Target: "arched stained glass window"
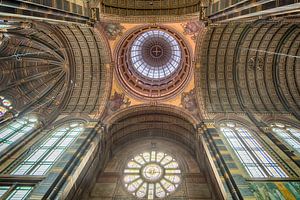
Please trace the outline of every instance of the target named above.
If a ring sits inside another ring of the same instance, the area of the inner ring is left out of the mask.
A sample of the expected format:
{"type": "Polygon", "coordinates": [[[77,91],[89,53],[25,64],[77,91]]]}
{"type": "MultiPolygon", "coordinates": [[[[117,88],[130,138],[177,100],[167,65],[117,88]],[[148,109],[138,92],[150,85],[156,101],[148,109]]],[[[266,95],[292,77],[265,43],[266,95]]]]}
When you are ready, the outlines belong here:
{"type": "Polygon", "coordinates": [[[257,178],[278,177],[287,177],[287,175],[277,163],[247,129],[237,124],[229,122],[231,123],[224,123],[220,125],[220,129],[223,134],[239,159],[251,177],[257,178]]]}
{"type": "Polygon", "coordinates": [[[279,123],[273,123],[275,124],[271,124],[271,128],[272,132],[276,134],[281,139],[292,148],[299,153],[300,153],[300,130],[290,126],[279,123]]]}
{"type": "Polygon", "coordinates": [[[65,151],[75,140],[84,130],[83,124],[75,122],[73,123],[67,124],[59,127],[54,130],[46,140],[45,140],[36,148],[16,167],[11,174],[16,175],[45,175],[54,164],[61,156],[65,151]]]}
{"type": "Polygon", "coordinates": [[[8,147],[13,144],[19,139],[23,136],[33,131],[36,126],[37,126],[38,122],[37,118],[35,117],[29,116],[31,117],[25,117],[21,118],[9,123],[0,129],[0,152],[7,148],[8,147]]]}

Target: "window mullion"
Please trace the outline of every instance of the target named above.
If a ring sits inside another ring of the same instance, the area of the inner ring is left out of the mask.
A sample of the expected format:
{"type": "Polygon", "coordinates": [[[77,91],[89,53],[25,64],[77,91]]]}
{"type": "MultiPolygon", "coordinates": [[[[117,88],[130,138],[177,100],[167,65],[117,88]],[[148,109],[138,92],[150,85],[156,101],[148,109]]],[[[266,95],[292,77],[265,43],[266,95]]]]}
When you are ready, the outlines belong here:
{"type": "MultiPolygon", "coordinates": [[[[288,129],[284,129],[284,131],[286,131],[288,135],[289,135],[299,143],[300,146],[300,138],[295,136],[294,133],[293,133],[289,130],[288,129]]],[[[300,132],[299,133],[300,135],[300,132]]]]}
{"type": "MultiPolygon", "coordinates": [[[[23,175],[30,175],[30,173],[34,171],[39,165],[49,154],[53,149],[55,149],[58,144],[69,132],[69,131],[65,133],[65,135],[59,137],[59,139],[49,148],[48,146],[44,154],[36,161],[32,164],[31,163],[32,167],[23,175]]],[[[25,165],[27,161],[25,160],[27,159],[31,156],[32,156],[33,153],[42,149],[46,147],[39,146],[38,148],[34,149],[32,153],[25,159],[24,159],[18,167],[20,167],[20,165],[25,165]]],[[[55,133],[52,133],[53,134],[49,137],[48,138],[49,141],[51,138],[55,133]]],[[[46,142],[48,140],[44,140],[42,143],[42,144],[46,142]]]]}
{"type": "MultiPolygon", "coordinates": [[[[31,168],[27,173],[28,174],[29,174],[35,170],[44,160],[53,150],[57,149],[58,144],[65,138],[66,138],[72,129],[69,129],[66,133],[57,140],[51,147],[47,149],[45,153],[34,165],[35,166],[31,168]]],[[[52,137],[48,138],[51,139],[51,138],[52,137]]],[[[54,132],[53,134],[55,134],[54,132]]]]}
{"type": "Polygon", "coordinates": [[[257,157],[253,151],[251,147],[250,149],[249,146],[239,134],[238,131],[237,132],[234,128],[233,130],[234,132],[237,137],[249,153],[251,156],[256,162],[255,164],[257,164],[265,174],[269,177],[271,177],[270,173],[265,169],[265,167],[257,157]]]}
{"type": "Polygon", "coordinates": [[[1,195],[1,199],[7,199],[12,192],[13,192],[16,187],[16,184],[8,186],[9,188],[3,195],[2,197],[1,195]]]}
{"type": "Polygon", "coordinates": [[[0,143],[4,142],[5,141],[9,141],[8,139],[10,138],[20,131],[22,131],[27,124],[23,124],[20,128],[15,130],[10,127],[14,124],[12,123],[18,122],[16,121],[14,122],[9,124],[5,127],[2,129],[1,128],[1,132],[4,128],[4,130],[8,128],[11,130],[12,130],[12,132],[3,138],[1,138],[0,143]]]}

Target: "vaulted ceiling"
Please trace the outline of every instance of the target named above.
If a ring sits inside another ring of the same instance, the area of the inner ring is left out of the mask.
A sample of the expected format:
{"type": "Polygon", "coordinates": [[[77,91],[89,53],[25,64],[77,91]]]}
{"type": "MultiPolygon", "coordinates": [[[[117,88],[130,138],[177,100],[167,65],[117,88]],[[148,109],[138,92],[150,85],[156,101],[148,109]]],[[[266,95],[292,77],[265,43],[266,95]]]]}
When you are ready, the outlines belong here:
{"type": "Polygon", "coordinates": [[[67,114],[71,112],[86,115],[92,118],[99,117],[103,111],[107,99],[110,92],[111,78],[110,68],[106,66],[111,62],[110,52],[107,49],[105,39],[96,31],[92,28],[87,26],[67,25],[52,25],[45,23],[29,23],[12,23],[6,32],[2,34],[2,38],[0,46],[1,53],[0,72],[1,78],[2,76],[0,91],[7,99],[11,100],[18,114],[28,113],[29,112],[38,113],[42,116],[51,116],[53,117],[61,112],[67,114]]]}
{"type": "Polygon", "coordinates": [[[182,110],[169,106],[134,106],[107,117],[103,122],[108,125],[109,139],[112,142],[113,148],[121,147],[125,144],[136,139],[143,138],[167,138],[181,144],[190,150],[195,149],[195,145],[196,129],[195,124],[197,123],[196,120],[182,110]]]}
{"type": "Polygon", "coordinates": [[[206,34],[198,48],[199,53],[198,62],[200,67],[196,68],[196,81],[199,98],[208,113],[229,113],[236,112],[271,113],[290,113],[299,119],[300,85],[299,52],[300,29],[298,24],[286,23],[271,21],[260,20],[252,23],[235,23],[209,27],[206,34]]]}
{"type": "Polygon", "coordinates": [[[102,12],[107,14],[124,15],[130,16],[135,15],[179,15],[195,13],[200,11],[200,6],[201,0],[122,0],[124,1],[116,0],[102,0],[101,5],[102,12]]]}

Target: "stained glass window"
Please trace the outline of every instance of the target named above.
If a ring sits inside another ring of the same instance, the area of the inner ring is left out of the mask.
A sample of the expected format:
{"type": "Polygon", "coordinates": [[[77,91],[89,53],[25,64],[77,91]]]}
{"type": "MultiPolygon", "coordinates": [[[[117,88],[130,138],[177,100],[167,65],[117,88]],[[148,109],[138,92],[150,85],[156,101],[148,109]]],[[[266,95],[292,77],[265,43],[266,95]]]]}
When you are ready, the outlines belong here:
{"type": "Polygon", "coordinates": [[[131,48],[131,61],[135,69],[142,75],[152,79],[159,79],[167,77],[174,73],[178,68],[180,64],[181,60],[181,49],[179,44],[174,37],[166,32],[159,30],[150,30],[140,35],[134,42],[131,48]]]}
{"type": "Polygon", "coordinates": [[[13,144],[15,144],[15,142],[23,136],[33,131],[36,126],[37,126],[38,122],[37,118],[32,116],[28,117],[24,117],[20,119],[14,120],[16,121],[11,122],[4,126],[0,128],[0,152],[7,148],[8,147],[13,144]]]}
{"type": "Polygon", "coordinates": [[[163,198],[170,194],[171,192],[175,191],[181,181],[181,171],[178,164],[176,160],[170,156],[162,152],[152,151],[150,152],[145,152],[135,156],[128,163],[124,170],[124,177],[123,179],[125,186],[129,192],[139,198],[150,199],[163,198]]]}
{"type": "Polygon", "coordinates": [[[276,134],[276,135],[293,149],[299,153],[300,153],[300,130],[290,126],[279,123],[273,123],[275,124],[271,124],[271,128],[272,132],[276,134]]]}
{"type": "Polygon", "coordinates": [[[13,109],[13,107],[11,101],[2,96],[0,96],[0,117],[4,116],[5,113],[9,110],[13,109]]]}
{"type": "Polygon", "coordinates": [[[61,126],[55,129],[48,138],[41,143],[37,148],[33,149],[31,153],[15,168],[11,174],[16,175],[45,175],[54,164],[61,156],[70,145],[71,145],[84,129],[82,124],[78,123],[72,123],[65,125],[61,126]]]}
{"type": "Polygon", "coordinates": [[[287,177],[287,175],[282,169],[276,162],[263,147],[253,136],[247,129],[237,124],[231,123],[224,123],[226,124],[221,124],[220,129],[223,134],[239,159],[251,177],[257,178],[278,177],[287,177]]]}
{"type": "Polygon", "coordinates": [[[33,187],[29,186],[0,186],[0,197],[1,199],[4,198],[8,200],[22,200],[26,199],[30,192],[32,191],[33,187]]]}

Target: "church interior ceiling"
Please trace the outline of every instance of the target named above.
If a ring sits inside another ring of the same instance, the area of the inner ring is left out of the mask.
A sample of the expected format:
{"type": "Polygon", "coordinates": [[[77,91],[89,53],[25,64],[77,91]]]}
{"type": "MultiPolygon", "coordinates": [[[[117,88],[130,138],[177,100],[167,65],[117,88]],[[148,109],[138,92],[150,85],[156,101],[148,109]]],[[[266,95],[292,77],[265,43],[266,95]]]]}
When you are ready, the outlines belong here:
{"type": "Polygon", "coordinates": [[[249,200],[300,199],[300,47],[299,0],[282,1],[167,0],[29,0],[25,1],[0,1],[0,199],[78,199],[105,200],[152,199],[199,200],[244,199],[249,200]]]}

